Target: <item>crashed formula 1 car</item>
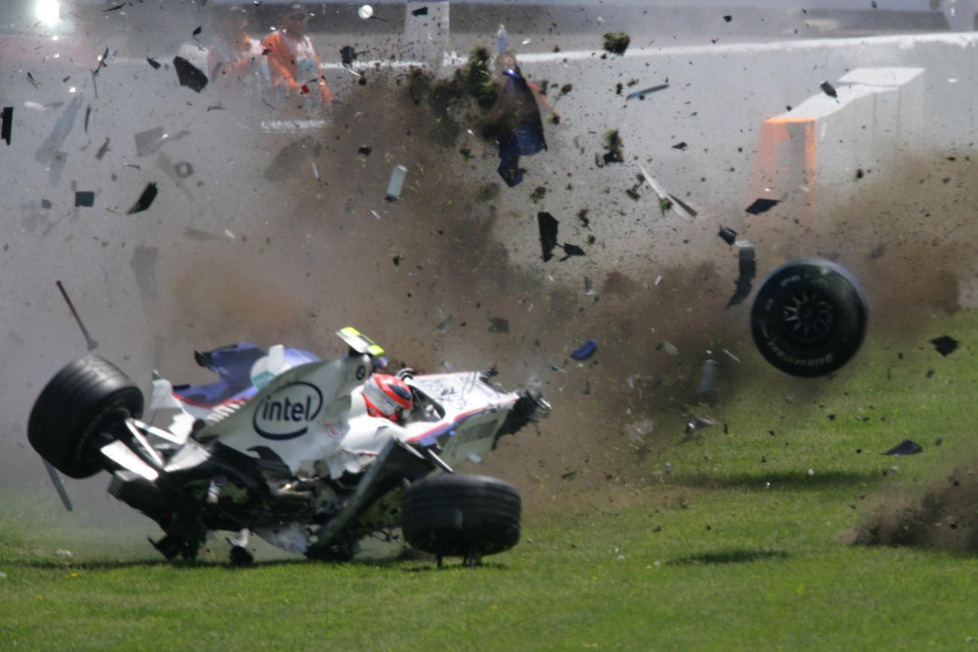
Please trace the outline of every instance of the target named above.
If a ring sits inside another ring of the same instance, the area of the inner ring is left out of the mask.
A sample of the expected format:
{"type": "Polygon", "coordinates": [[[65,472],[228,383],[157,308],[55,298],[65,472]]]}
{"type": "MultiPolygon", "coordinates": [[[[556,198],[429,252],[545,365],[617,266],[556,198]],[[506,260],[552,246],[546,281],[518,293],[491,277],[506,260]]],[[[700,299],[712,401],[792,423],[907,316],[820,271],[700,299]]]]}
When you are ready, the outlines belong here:
{"type": "Polygon", "coordinates": [[[514,547],[520,536],[521,500],[515,487],[497,478],[453,473],[452,465],[491,451],[501,436],[515,433],[550,407],[542,397],[526,389],[509,393],[490,383],[493,371],[416,374],[408,368],[393,376],[374,372],[384,350],[353,328],[338,333],[350,347],[347,356],[326,361],[307,351],[276,346],[267,351],[247,342],[196,354],[197,363],[221,374],[218,382],[197,386],[176,386],[155,376],[148,411],[171,421],[165,429],[143,420],[144,394],[124,373],[104,359],[90,354],[67,365],[41,390],[27,425],[29,442],[48,464],[71,478],[85,478],[104,470],[112,475],[108,493],[154,519],[166,534],[152,544],[166,557],[194,559],[209,533],[220,530],[238,533],[230,540],[232,563],[247,564],[253,560],[246,543],[251,532],[278,547],[314,559],[345,560],[357,553],[359,541],[371,534],[392,534],[399,525],[407,543],[437,556],[462,556],[469,562],[514,547]]]}

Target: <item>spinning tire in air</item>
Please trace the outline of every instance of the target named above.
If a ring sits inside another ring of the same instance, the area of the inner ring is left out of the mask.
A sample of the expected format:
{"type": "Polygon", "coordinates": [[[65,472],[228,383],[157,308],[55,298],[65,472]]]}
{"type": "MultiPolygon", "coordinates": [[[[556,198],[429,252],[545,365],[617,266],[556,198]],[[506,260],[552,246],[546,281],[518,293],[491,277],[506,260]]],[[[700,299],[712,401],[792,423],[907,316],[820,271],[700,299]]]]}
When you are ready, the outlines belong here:
{"type": "Polygon", "coordinates": [[[828,374],[842,367],[857,353],[865,335],[868,312],[865,296],[858,282],[847,270],[833,262],[817,258],[803,258],[787,262],[769,274],[758,291],[751,309],[752,334],[762,356],[775,367],[789,374],[802,377],[814,377],[828,374]]]}

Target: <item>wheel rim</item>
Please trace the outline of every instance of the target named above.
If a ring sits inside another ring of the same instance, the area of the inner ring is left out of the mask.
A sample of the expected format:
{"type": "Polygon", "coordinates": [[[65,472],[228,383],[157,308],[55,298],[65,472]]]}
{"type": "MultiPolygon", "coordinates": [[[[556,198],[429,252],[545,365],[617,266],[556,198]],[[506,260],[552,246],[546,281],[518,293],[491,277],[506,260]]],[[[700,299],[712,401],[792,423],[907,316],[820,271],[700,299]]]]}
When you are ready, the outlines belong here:
{"type": "Polygon", "coordinates": [[[782,315],[781,326],[786,335],[800,344],[811,345],[828,340],[834,331],[835,319],[835,306],[825,295],[809,289],[794,294],[788,297],[782,309],[782,315]]]}

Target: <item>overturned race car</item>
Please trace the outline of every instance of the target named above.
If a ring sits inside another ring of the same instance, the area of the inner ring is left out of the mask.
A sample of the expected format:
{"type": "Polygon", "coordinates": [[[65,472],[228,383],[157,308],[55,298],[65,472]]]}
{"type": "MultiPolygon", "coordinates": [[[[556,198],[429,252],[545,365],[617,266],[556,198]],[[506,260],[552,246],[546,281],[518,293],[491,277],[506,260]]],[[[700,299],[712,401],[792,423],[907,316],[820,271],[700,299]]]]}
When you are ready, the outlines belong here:
{"type": "Polygon", "coordinates": [[[167,558],[194,559],[210,532],[229,531],[232,564],[248,564],[254,560],[247,543],[251,533],[284,550],[323,560],[348,560],[356,554],[361,540],[370,535],[394,536],[398,525],[407,544],[438,557],[461,556],[469,563],[512,548],[520,539],[521,497],[514,486],[498,478],[454,473],[452,466],[492,450],[501,436],[515,433],[550,409],[544,398],[526,389],[508,393],[490,382],[493,371],[416,374],[408,368],[392,376],[375,371],[384,350],[352,327],[337,332],[350,348],[346,356],[326,361],[307,351],[276,345],[267,351],[247,342],[195,354],[197,363],[220,374],[220,380],[201,386],[176,386],[155,375],[148,410],[155,418],[143,421],[144,395],[128,376],[103,358],[91,355],[72,361],[49,381],[34,404],[28,424],[28,439],[47,464],[71,478],[86,478],[104,470],[112,475],[108,493],[155,520],[165,533],[152,544],[167,558]],[[160,415],[171,420],[165,428],[153,424],[160,415]]]}

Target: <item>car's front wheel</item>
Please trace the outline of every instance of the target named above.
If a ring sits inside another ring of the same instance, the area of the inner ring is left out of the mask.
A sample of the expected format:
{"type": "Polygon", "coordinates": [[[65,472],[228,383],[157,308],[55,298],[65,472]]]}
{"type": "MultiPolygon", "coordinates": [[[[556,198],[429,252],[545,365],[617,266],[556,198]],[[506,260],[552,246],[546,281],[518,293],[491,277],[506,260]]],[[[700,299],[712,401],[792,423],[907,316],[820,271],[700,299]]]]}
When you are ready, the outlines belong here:
{"type": "Polygon", "coordinates": [[[521,496],[516,488],[501,479],[479,475],[439,474],[425,478],[410,485],[404,495],[402,527],[405,539],[411,546],[439,557],[460,556],[471,561],[508,550],[519,542],[521,527],[521,496]]]}
{"type": "Polygon", "coordinates": [[[63,474],[73,478],[86,478],[103,469],[97,450],[112,439],[107,430],[122,423],[128,417],[141,417],[144,403],[143,394],[124,373],[111,363],[96,355],[90,355],[71,362],[59,371],[43,389],[33,407],[28,424],[28,439],[33,448],[48,462],[63,474]]]}

